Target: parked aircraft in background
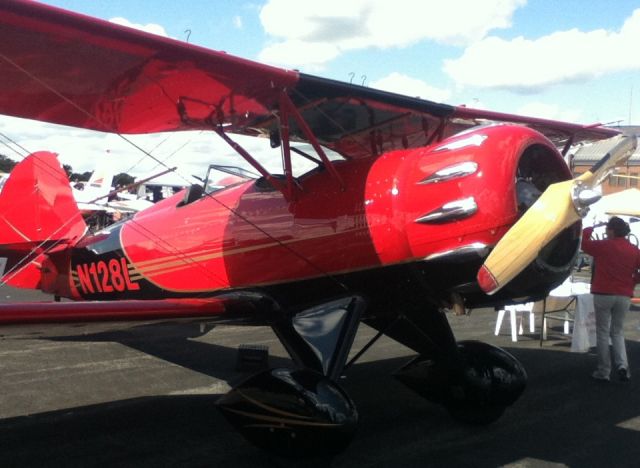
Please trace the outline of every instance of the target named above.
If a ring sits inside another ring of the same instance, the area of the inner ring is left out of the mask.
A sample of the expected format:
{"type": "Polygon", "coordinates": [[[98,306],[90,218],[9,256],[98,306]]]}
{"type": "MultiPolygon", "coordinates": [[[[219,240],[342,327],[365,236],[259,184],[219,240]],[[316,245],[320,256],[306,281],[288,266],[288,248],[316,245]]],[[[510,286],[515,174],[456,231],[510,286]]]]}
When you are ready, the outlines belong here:
{"type": "Polygon", "coordinates": [[[108,201],[108,195],[113,189],[112,185],[114,174],[111,168],[110,161],[103,160],[98,164],[96,168],[92,173],[88,181],[84,182],[76,182],[72,184],[72,193],[80,211],[85,219],[91,230],[95,231],[100,229],[113,222],[117,211],[107,206],[108,201]]]}
{"type": "Polygon", "coordinates": [[[111,167],[110,161],[102,161],[92,173],[87,182],[76,182],[72,187],[74,197],[80,206],[81,203],[92,203],[101,202],[106,203],[108,194],[113,190],[113,183],[114,173],[111,167]]]}
{"type": "Polygon", "coordinates": [[[175,167],[147,177],[140,177],[138,182],[133,183],[126,187],[113,187],[114,177],[113,170],[108,160],[93,172],[88,182],[77,182],[72,185],[73,194],[79,208],[92,231],[100,230],[115,221],[121,220],[123,216],[127,216],[150,207],[157,201],[174,194],[178,191],[185,188],[188,183],[182,180],[182,186],[176,183],[170,185],[167,179],[161,180],[163,176],[175,171],[175,167]],[[134,193],[130,192],[135,189],[134,193]]]}
{"type": "Polygon", "coordinates": [[[295,363],[295,369],[271,369],[254,375],[219,399],[219,406],[232,424],[255,444],[278,454],[305,456],[334,453],[344,448],[354,434],[358,416],[354,403],[337,381],[354,360],[346,364],[359,323],[364,322],[380,332],[354,359],[383,334],[413,349],[418,356],[397,373],[398,378],[427,399],[443,404],[455,418],[470,423],[490,423],[520,397],[527,375],[518,361],[504,350],[475,341],[456,342],[444,312],[448,308],[494,306],[543,298],[567,277],[579,250],[580,217],[595,198],[592,188],[629,154],[633,144],[614,130],[446,105],[268,66],[29,1],[4,0],[0,7],[0,113],[118,134],[170,131],[207,130],[226,141],[257,172],[258,178],[239,178],[222,187],[214,180],[194,185],[95,235],[88,235],[62,168],[52,153],[37,152],[16,166],[0,197],[0,257],[5,263],[3,281],[14,286],[36,288],[77,302],[0,305],[0,324],[173,318],[271,326],[295,363]],[[593,169],[574,181],[562,156],[573,143],[614,137],[611,150],[593,169]],[[235,134],[266,137],[281,150],[282,174],[270,173],[230,136],[235,134]],[[296,161],[314,162],[312,170],[294,177],[296,161]],[[300,151],[298,142],[310,144],[314,152],[300,151]],[[325,147],[341,157],[329,159],[325,147]]]}

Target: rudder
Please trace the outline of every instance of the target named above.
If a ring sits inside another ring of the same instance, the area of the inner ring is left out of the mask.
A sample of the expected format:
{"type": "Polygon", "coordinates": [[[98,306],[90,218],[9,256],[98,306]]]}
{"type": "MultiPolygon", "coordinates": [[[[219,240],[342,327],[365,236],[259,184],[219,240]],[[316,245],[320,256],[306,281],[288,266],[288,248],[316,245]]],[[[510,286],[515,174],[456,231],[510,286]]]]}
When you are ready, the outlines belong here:
{"type": "Polygon", "coordinates": [[[38,256],[53,245],[67,242],[82,236],[86,230],[86,226],[73,196],[66,173],[60,164],[55,153],[40,151],[30,155],[15,166],[4,186],[0,198],[0,264],[4,264],[4,272],[0,271],[4,282],[18,287],[36,287],[40,276],[39,266],[36,260],[38,256]]]}

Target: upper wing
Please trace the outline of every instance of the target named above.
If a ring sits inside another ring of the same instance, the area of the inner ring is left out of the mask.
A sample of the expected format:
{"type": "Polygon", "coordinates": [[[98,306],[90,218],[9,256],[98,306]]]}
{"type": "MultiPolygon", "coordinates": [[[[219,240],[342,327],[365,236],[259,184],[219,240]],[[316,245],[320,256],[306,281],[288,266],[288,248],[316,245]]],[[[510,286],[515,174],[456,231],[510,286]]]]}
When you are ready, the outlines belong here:
{"type": "Polygon", "coordinates": [[[172,130],[193,129],[196,123],[183,121],[177,107],[180,101],[184,101],[189,116],[201,121],[211,113],[222,112],[226,121],[237,120],[237,125],[241,125],[253,116],[266,114],[277,98],[279,89],[292,85],[296,80],[295,73],[254,63],[217,52],[29,1],[6,0],[0,4],[0,49],[2,90],[0,94],[0,113],[78,127],[118,133],[145,133],[172,130]]]}
{"type": "MultiPolygon", "coordinates": [[[[226,131],[250,135],[268,135],[278,131],[278,109],[283,93],[304,119],[318,142],[349,158],[372,156],[393,149],[421,146],[487,120],[516,122],[535,126],[557,143],[609,137],[617,132],[611,129],[584,126],[450,106],[272,67],[178,41],[165,38],[29,1],[3,0],[0,8],[0,113],[102,131],[122,133],[139,133],[210,128],[221,124],[226,131]]],[[[290,138],[308,142],[308,135],[293,121],[290,138]]]]}

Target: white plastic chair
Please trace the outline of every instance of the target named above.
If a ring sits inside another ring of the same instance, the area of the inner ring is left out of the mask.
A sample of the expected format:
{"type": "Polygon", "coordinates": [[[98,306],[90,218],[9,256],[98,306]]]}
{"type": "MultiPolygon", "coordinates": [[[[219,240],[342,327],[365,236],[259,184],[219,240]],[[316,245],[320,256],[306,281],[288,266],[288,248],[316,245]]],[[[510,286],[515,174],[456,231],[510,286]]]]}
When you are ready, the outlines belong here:
{"type": "Polygon", "coordinates": [[[513,342],[517,342],[517,335],[523,335],[523,326],[522,324],[523,318],[522,314],[529,313],[529,329],[530,333],[535,333],[535,319],[533,310],[534,302],[528,302],[528,303],[509,305],[504,307],[504,309],[498,311],[498,313],[495,330],[495,336],[499,335],[500,329],[506,312],[509,312],[511,328],[511,337],[513,342]],[[517,313],[520,313],[520,320],[517,324],[517,313]]]}

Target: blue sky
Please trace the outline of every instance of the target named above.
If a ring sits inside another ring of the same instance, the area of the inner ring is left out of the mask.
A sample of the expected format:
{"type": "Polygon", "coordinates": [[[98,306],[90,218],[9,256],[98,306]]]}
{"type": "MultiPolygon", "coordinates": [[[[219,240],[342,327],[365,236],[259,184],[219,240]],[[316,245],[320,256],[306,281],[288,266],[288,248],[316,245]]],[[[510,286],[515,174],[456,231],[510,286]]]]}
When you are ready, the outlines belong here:
{"type": "MultiPolygon", "coordinates": [[[[358,83],[446,103],[588,124],[596,122],[640,125],[640,27],[640,1],[618,0],[611,2],[583,0],[325,0],[321,2],[301,0],[194,0],[186,2],[151,0],[113,0],[96,2],[83,0],[46,0],[45,3],[104,19],[128,23],[179,39],[194,43],[243,57],[330,78],[358,83]]],[[[0,130],[20,140],[23,125],[12,126],[1,120],[0,130]]],[[[71,164],[79,169],[87,168],[86,158],[76,157],[71,164]]],[[[192,171],[206,159],[187,156],[192,171]]],[[[32,148],[37,142],[32,134],[27,140],[32,148]]],[[[97,143],[86,151],[98,151],[101,144],[97,143]]]]}

